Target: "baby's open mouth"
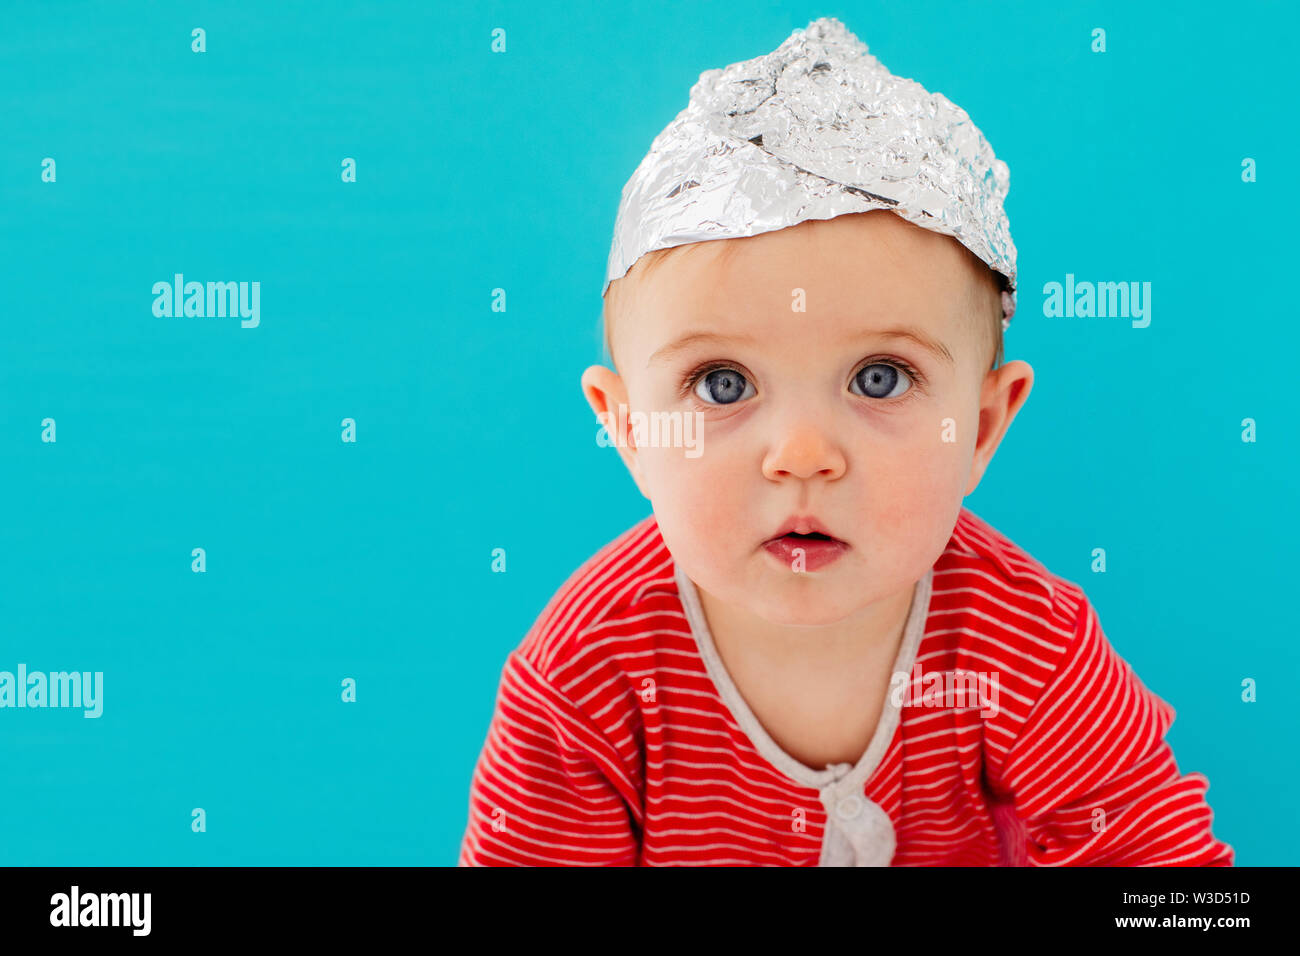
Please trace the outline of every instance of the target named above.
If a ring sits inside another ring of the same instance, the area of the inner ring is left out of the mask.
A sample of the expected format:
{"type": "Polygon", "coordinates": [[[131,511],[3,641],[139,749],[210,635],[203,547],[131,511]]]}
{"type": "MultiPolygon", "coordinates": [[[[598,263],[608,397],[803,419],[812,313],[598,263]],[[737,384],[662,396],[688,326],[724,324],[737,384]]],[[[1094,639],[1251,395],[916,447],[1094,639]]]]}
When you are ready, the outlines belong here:
{"type": "MultiPolygon", "coordinates": [[[[772,538],[763,544],[763,549],[787,569],[793,572],[813,572],[831,565],[851,549],[849,544],[823,531],[810,530],[804,531],[791,530],[772,538]]],[[[813,522],[800,521],[799,526],[806,527],[813,522]]]]}
{"type": "Polygon", "coordinates": [[[797,516],[788,519],[779,527],[775,535],[765,541],[764,544],[785,541],[795,545],[803,543],[807,544],[820,542],[825,543],[837,543],[847,547],[847,543],[833,536],[826,525],[813,516],[797,516]]]}

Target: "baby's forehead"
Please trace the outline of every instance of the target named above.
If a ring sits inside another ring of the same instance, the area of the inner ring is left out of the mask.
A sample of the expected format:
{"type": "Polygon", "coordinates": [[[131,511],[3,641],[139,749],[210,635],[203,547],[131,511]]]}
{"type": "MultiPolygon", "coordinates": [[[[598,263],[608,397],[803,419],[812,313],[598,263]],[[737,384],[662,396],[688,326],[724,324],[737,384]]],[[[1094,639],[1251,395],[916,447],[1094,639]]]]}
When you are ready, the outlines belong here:
{"type": "Polygon", "coordinates": [[[914,311],[927,304],[959,301],[965,308],[974,289],[990,283],[991,271],[957,240],[916,226],[888,212],[845,215],[831,220],[810,220],[788,228],[749,237],[705,241],[657,250],[637,263],[630,276],[661,303],[658,312],[729,311],[728,305],[783,307],[792,312],[832,310],[839,314],[894,309],[914,311]]]}
{"type": "Polygon", "coordinates": [[[678,341],[698,346],[731,344],[778,358],[795,358],[853,348],[874,337],[909,335],[949,360],[971,346],[962,333],[962,303],[945,301],[917,289],[874,290],[875,297],[856,296],[854,289],[811,281],[804,286],[732,283],[704,284],[697,287],[663,277],[671,283],[666,295],[646,303],[631,320],[640,351],[651,352],[678,341]]]}
{"type": "Polygon", "coordinates": [[[648,253],[625,278],[640,286],[626,324],[636,326],[629,345],[646,358],[679,341],[689,339],[697,348],[726,342],[779,355],[845,349],[889,333],[909,330],[934,353],[956,363],[963,353],[983,351],[982,334],[970,330],[1001,303],[991,271],[957,240],[925,230],[887,212],[806,221],[788,229],[752,237],[700,242],[648,253]]]}
{"type": "Polygon", "coordinates": [[[876,210],[820,220],[806,220],[792,226],[755,235],[703,241],[658,250],[643,257],[646,274],[663,267],[688,265],[715,275],[739,264],[762,273],[780,275],[807,273],[810,279],[832,272],[847,280],[868,275],[925,281],[937,276],[976,277],[989,268],[956,238],[918,226],[889,211],[876,210]]]}

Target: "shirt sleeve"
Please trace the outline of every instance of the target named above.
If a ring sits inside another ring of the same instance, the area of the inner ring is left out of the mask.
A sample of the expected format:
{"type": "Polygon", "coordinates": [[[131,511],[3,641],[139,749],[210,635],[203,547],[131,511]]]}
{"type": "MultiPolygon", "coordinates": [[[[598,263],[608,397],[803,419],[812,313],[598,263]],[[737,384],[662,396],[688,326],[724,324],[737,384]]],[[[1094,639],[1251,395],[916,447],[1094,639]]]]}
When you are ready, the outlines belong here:
{"type": "Polygon", "coordinates": [[[640,838],[628,806],[638,806],[635,789],[616,750],[590,719],[516,651],[508,657],[501,679],[495,711],[471,781],[469,819],[457,865],[568,866],[637,865],[640,838]]]}
{"type": "Polygon", "coordinates": [[[1172,707],[1145,687],[1106,639],[1091,603],[1084,597],[1072,637],[1055,675],[1049,681],[1004,759],[996,788],[1008,794],[1025,841],[1024,854],[1013,854],[1032,866],[1232,866],[1234,848],[1215,839],[1211,831],[1212,811],[1204,798],[1210,782],[1200,773],[1181,774],[1165,736],[1176,714],[1172,707]]]}

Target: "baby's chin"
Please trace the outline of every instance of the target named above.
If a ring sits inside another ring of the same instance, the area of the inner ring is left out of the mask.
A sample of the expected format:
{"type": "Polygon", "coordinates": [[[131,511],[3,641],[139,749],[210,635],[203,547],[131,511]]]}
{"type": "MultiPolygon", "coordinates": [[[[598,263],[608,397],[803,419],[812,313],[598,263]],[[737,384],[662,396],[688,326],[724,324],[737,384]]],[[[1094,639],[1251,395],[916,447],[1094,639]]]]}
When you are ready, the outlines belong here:
{"type": "Polygon", "coordinates": [[[788,587],[777,586],[765,588],[762,593],[750,594],[748,607],[751,612],[774,625],[789,627],[806,627],[813,628],[834,625],[853,617],[864,609],[861,590],[822,581],[805,580],[791,583],[788,587]]]}
{"type": "Polygon", "coordinates": [[[790,572],[785,576],[764,573],[759,575],[728,575],[715,570],[702,574],[703,580],[692,575],[692,579],[717,599],[777,626],[814,628],[835,625],[860,613],[879,597],[873,595],[860,576],[824,570],[816,573],[790,572]]]}

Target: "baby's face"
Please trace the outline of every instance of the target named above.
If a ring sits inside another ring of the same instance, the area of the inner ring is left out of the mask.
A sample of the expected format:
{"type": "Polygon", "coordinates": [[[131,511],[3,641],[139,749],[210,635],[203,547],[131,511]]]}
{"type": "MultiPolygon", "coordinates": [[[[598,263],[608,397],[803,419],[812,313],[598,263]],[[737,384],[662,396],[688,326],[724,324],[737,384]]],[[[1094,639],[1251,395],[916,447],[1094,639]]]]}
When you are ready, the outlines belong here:
{"type": "Polygon", "coordinates": [[[990,325],[997,292],[981,287],[975,267],[957,242],[882,211],[815,221],[745,239],[709,241],[678,253],[635,283],[614,328],[613,350],[622,375],[596,365],[584,374],[584,389],[595,410],[699,413],[700,450],[694,457],[681,447],[644,446],[620,451],[641,490],[651,501],[666,545],[688,576],[710,595],[781,625],[815,625],[839,622],[919,581],[945,548],[965,496],[972,492],[1032,383],[1032,371],[1024,362],[1010,362],[993,371],[990,325]],[[778,537],[806,518],[838,542],[778,537]]]}

